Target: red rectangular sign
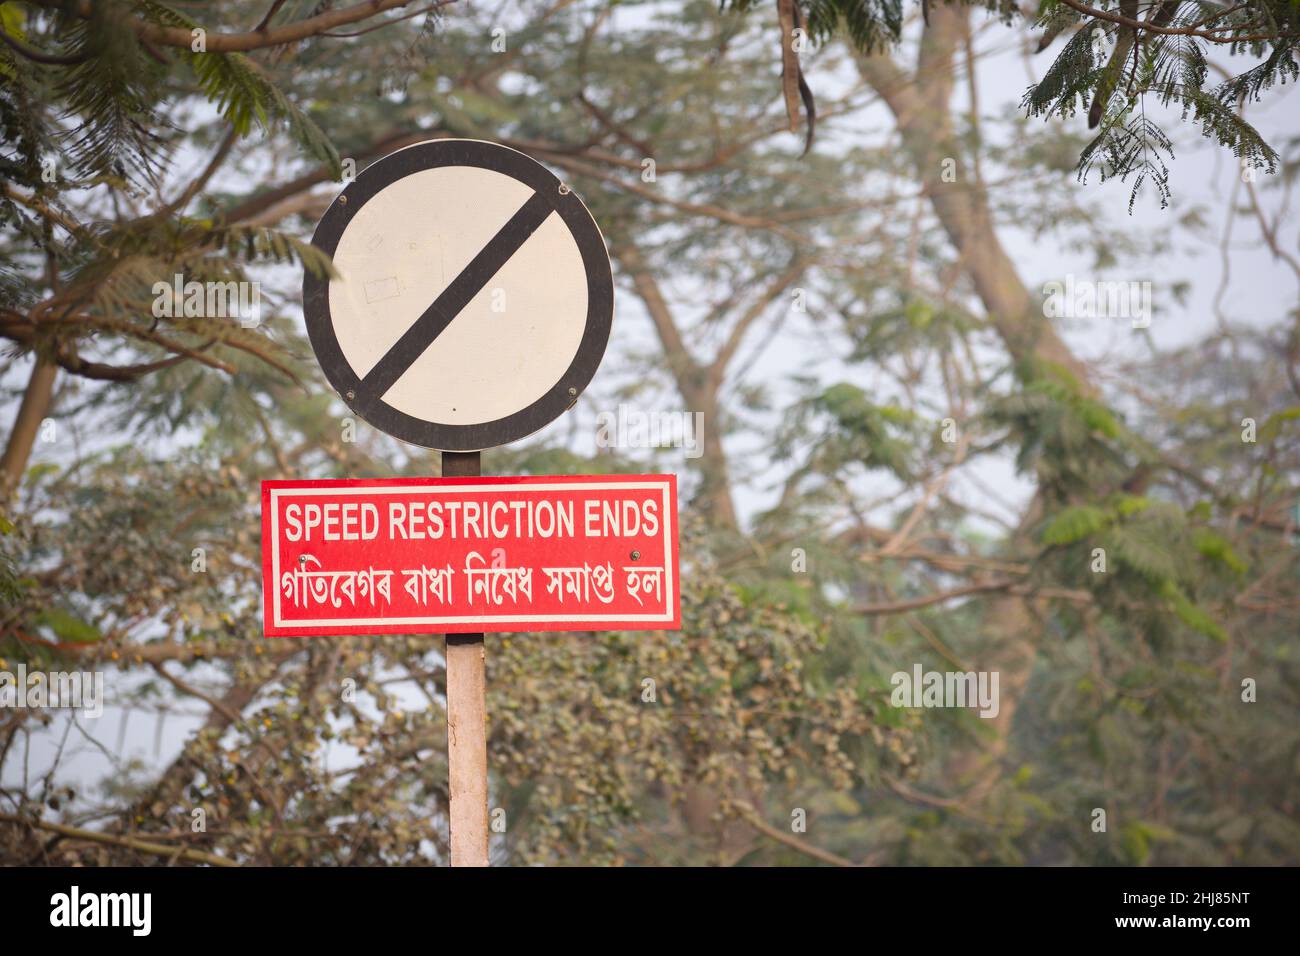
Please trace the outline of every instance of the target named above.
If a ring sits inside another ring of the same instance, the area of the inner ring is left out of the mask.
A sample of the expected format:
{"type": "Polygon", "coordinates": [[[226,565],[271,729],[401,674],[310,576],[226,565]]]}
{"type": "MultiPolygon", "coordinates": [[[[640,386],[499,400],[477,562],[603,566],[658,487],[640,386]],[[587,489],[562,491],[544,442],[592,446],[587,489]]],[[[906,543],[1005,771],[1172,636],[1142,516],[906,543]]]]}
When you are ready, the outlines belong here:
{"type": "Polygon", "coordinates": [[[266,481],[262,485],[262,537],[265,631],[268,636],[464,632],[679,629],[680,625],[676,484],[674,475],[362,479],[266,481]]]}

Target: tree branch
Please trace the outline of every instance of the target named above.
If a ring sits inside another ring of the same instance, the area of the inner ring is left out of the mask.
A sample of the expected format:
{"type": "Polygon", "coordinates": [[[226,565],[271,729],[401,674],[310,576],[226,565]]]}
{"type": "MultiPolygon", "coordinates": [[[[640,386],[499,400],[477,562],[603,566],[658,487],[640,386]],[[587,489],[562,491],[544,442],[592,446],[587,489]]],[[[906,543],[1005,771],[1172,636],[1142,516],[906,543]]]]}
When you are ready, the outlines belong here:
{"type": "Polygon", "coordinates": [[[0,821],[52,832],[67,838],[123,847],[145,853],[220,867],[237,867],[238,863],[222,856],[193,849],[153,843],[126,836],[120,836],[98,831],[93,831],[37,819],[31,819],[7,813],[0,815],[0,821]]]}
{"type": "MultiPolygon", "coordinates": [[[[416,0],[368,0],[348,7],[330,10],[303,20],[244,33],[208,33],[205,39],[205,51],[213,53],[242,52],[289,44],[313,37],[335,28],[362,21],[389,10],[407,6],[416,0]]],[[[190,49],[193,39],[190,30],[183,27],[171,27],[134,19],[130,26],[142,41],[177,48],[190,49]]],[[[83,0],[76,7],[78,15],[88,19],[93,13],[93,4],[88,0],[83,0]]],[[[61,9],[63,5],[56,0],[32,0],[39,5],[51,9],[61,9]]],[[[436,0],[435,8],[448,5],[456,0],[436,0]]]]}
{"type": "MultiPolygon", "coordinates": [[[[1300,34],[1281,33],[1246,35],[1219,35],[1225,32],[1243,28],[1240,24],[1228,25],[1207,31],[1190,27],[1167,27],[1152,22],[1098,9],[1076,0],[1062,0],[1066,5],[1087,16],[1125,26],[1135,30],[1164,35],[1187,35],[1222,44],[1272,41],[1297,38],[1300,34]]],[[[1224,15],[1232,11],[1224,11],[1224,15]]]]}

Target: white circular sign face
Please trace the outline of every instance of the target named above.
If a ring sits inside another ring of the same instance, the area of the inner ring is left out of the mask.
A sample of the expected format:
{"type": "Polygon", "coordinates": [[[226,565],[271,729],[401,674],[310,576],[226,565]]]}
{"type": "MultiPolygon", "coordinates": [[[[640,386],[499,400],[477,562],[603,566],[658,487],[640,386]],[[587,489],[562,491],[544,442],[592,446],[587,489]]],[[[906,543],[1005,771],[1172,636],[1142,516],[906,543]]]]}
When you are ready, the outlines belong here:
{"type": "Polygon", "coordinates": [[[402,149],[371,165],[341,193],[320,222],[312,242],[331,255],[337,275],[328,281],[309,275],[304,279],[304,308],[312,345],[330,382],[354,411],[382,430],[416,444],[452,451],[478,450],[525,437],[562,413],[588,384],[602,356],[612,320],[613,288],[608,256],[596,225],[581,201],[542,166],[516,150],[477,140],[437,140],[402,149]]]}

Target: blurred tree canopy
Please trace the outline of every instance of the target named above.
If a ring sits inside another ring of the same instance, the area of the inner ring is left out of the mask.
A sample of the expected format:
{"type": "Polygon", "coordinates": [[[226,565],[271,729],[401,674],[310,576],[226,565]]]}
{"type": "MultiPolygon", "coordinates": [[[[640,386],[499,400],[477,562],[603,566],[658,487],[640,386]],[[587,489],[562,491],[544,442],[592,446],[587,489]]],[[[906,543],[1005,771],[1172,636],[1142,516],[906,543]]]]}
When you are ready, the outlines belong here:
{"type": "MultiPolygon", "coordinates": [[[[1139,348],[1106,370],[1077,355],[1004,239],[1013,228],[1078,250],[1079,272],[1157,260],[1192,219],[1117,235],[1097,214],[1099,195],[1071,188],[1079,155],[1121,178],[1160,158],[1136,144],[1144,96],[1174,103],[1248,163],[1276,169],[1287,196],[1298,166],[1246,126],[1239,104],[1294,73],[1295,3],[1044,5],[1035,18],[990,5],[1032,50],[1042,33],[1073,37],[1024,100],[1030,114],[1057,117],[1090,102],[1097,139],[1012,111],[991,120],[977,105],[975,9],[931,3],[909,15],[891,3],[777,3],[782,44],[760,5],[539,0],[491,11],[453,2],[263,0],[0,3],[0,333],[8,431],[0,469],[0,670],[106,669],[120,740],[62,710],[0,710],[0,858],[6,862],[444,863],[447,801],[441,638],[263,639],[260,619],[259,480],[431,474],[438,459],[348,419],[318,372],[298,315],[301,269],[331,269],[306,239],[345,176],[399,147],[440,135],[494,139],[543,160],[580,193],[606,234],[619,285],[620,319],[596,390],[538,440],[484,454],[485,474],[683,470],[683,630],[673,634],[489,635],[489,754],[497,862],[635,864],[1287,863],[1297,860],[1296,498],[1300,343],[1294,299],[1248,327],[1228,323],[1178,351],[1139,348]],[[703,415],[702,456],[687,460],[640,449],[591,449],[577,429],[595,399],[703,415]],[[1000,673],[999,714],[893,707],[890,675],[913,668],[1000,673]],[[154,285],[184,279],[259,282],[263,314],[253,328],[230,316],[157,314],[154,285]],[[129,719],[186,728],[178,751],[156,762],[121,756],[129,719]],[[1206,44],[1264,62],[1207,91],[1206,44]],[[72,765],[92,758],[108,769],[86,785],[72,765]],[[785,39],[797,28],[816,44],[797,52],[785,39]],[[1088,37],[1095,27],[1110,36],[1104,60],[1088,37]]],[[[1300,275],[1249,178],[1248,206],[1273,257],[1300,275]]]]}
{"type": "MultiPolygon", "coordinates": [[[[1167,203],[1173,141],[1148,114],[1147,107],[1177,105],[1182,117],[1232,152],[1243,168],[1277,170],[1278,154],[1242,115],[1242,104],[1259,100],[1265,91],[1300,78],[1300,6],[1292,0],[1251,0],[1241,3],[1121,0],[1091,5],[1080,0],[1039,0],[1033,26],[1042,30],[1034,52],[1043,52],[1060,36],[1065,43],[1045,74],[1024,93],[1023,105],[1030,115],[1071,117],[1084,108],[1096,137],[1082,150],[1077,166],[1081,177],[1094,170],[1102,177],[1133,178],[1132,200],[1148,181],[1167,203]],[[1234,74],[1215,59],[1215,51],[1251,61],[1250,67],[1234,74]],[[1212,61],[1223,76],[1210,83],[1212,61]]],[[[803,112],[811,144],[816,116],[815,98],[799,62],[798,52],[841,34],[866,55],[896,45],[903,35],[904,9],[899,0],[776,0],[778,35],[781,39],[782,90],[792,130],[803,112]]],[[[1009,0],[954,0],[964,4],[981,6],[1010,23],[1031,15],[1009,0]]],[[[759,0],[723,0],[723,6],[749,12],[769,6],[759,0]]],[[[931,0],[921,0],[924,23],[931,25],[931,0]]]]}

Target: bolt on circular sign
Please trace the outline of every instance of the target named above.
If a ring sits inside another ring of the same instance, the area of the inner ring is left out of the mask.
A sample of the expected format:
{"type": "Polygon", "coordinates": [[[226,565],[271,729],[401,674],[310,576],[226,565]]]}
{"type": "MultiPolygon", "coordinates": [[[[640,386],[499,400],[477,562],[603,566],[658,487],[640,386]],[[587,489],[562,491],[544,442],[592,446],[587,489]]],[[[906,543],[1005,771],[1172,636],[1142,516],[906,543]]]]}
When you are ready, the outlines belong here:
{"type": "Polygon", "coordinates": [[[305,276],[304,311],[311,344],[329,381],[353,411],[374,426],[404,441],[444,451],[476,451],[512,442],[537,431],[571,407],[597,370],[610,334],[614,296],[610,262],[600,231],[579,197],[536,160],[506,146],[475,140],[446,139],[424,142],[397,151],[373,163],[342,191],[319,222],[312,243],[332,257],[337,277],[305,276]]]}

